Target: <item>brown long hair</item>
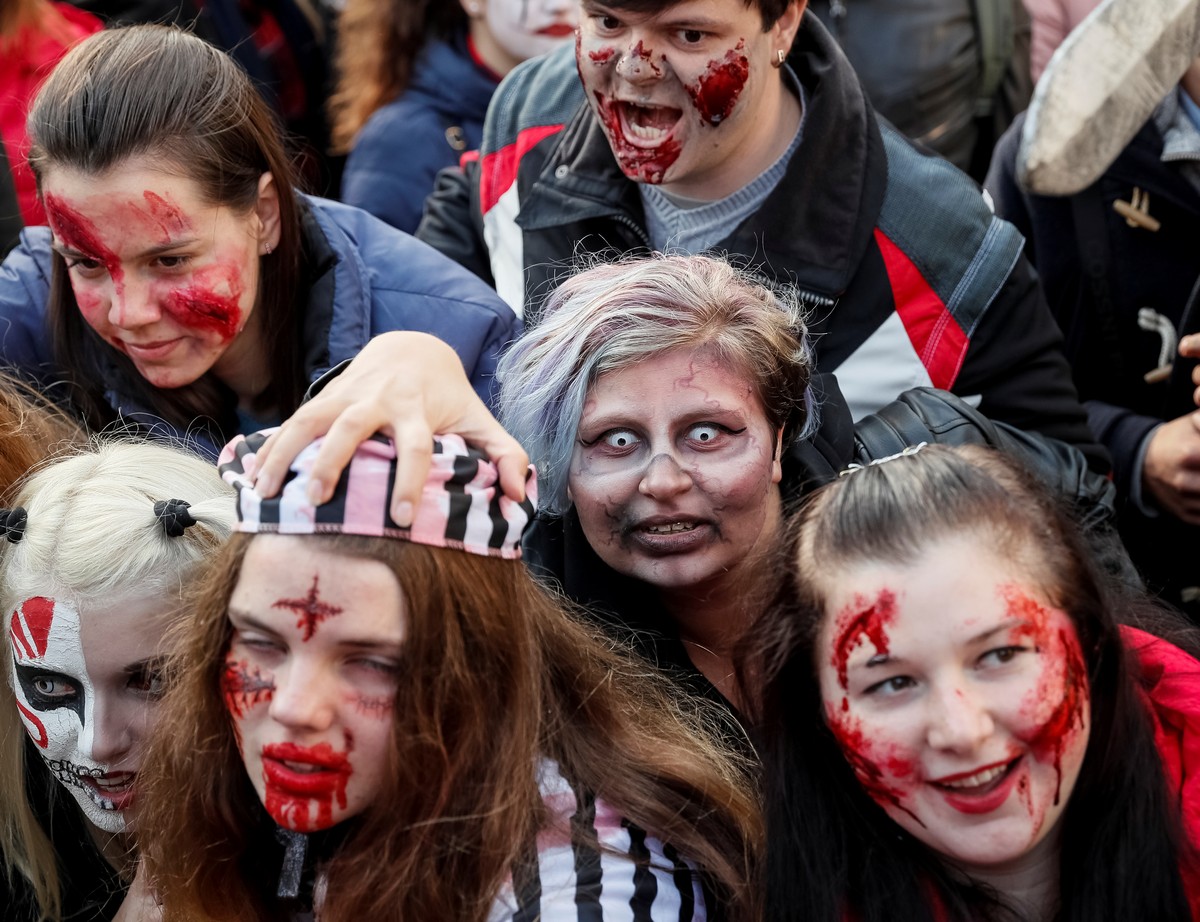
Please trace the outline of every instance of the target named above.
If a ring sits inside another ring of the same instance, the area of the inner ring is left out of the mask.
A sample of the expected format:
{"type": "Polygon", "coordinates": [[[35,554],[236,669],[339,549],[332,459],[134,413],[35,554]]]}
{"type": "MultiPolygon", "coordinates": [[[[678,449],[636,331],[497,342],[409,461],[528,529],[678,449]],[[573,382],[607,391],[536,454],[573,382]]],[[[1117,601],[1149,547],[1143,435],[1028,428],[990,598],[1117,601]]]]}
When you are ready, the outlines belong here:
{"type": "MultiPolygon", "coordinates": [[[[256,205],[260,177],[271,172],[280,201],[280,240],[274,251],[262,259],[256,312],[261,311],[270,373],[270,395],[285,418],[298,406],[305,387],[297,306],[302,253],[299,204],[294,175],[275,116],[247,76],[229,56],[195,36],[177,28],[145,25],[103,31],[84,40],[62,59],[38,95],[29,115],[30,162],[41,186],[49,169],[64,168],[95,175],[117,168],[134,156],[150,156],[166,171],[194,181],[207,201],[245,214],[256,205]]],[[[128,396],[179,428],[186,429],[198,418],[213,420],[226,437],[235,425],[233,394],[210,373],[191,385],[168,390],[154,387],[139,374],[129,359],[104,343],[81,317],[62,257],[54,253],[48,309],[56,360],[75,388],[72,396],[88,423],[98,429],[115,417],[104,395],[107,366],[116,365],[128,396]]]]}
{"type": "Polygon", "coordinates": [[[402,94],[409,86],[417,57],[430,39],[447,39],[466,27],[467,17],[458,0],[347,0],[339,18],[335,63],[338,76],[336,88],[328,101],[332,127],[332,145],[335,153],[348,153],[357,134],[376,110],[402,94]]]}
{"type": "MultiPolygon", "coordinates": [[[[563,610],[558,601],[536,584],[521,563],[387,539],[317,535],[327,551],[382,561],[398,578],[409,616],[387,768],[388,782],[367,813],[347,823],[348,834],[326,867],[328,888],[321,916],[327,922],[365,918],[483,920],[521,851],[549,821],[534,776],[538,757],[555,759],[565,775],[692,859],[733,920],[753,918],[755,898],[750,884],[761,821],[743,763],[717,746],[707,704],[691,701],[563,610]]],[[[157,737],[142,773],[145,796],[137,820],[140,848],[168,918],[282,919],[272,896],[280,865],[270,822],[246,774],[218,685],[231,630],[225,611],[251,537],[237,535],[215,563],[167,668],[172,683],[162,704],[162,725],[173,730],[157,737]]]]}

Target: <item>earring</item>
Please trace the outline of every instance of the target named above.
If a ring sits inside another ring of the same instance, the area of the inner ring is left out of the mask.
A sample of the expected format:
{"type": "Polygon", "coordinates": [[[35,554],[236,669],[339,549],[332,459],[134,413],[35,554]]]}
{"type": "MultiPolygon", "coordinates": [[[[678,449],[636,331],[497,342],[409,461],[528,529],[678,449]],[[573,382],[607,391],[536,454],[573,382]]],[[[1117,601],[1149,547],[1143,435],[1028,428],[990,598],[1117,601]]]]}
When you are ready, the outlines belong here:
{"type": "Polygon", "coordinates": [[[782,49],[777,49],[776,54],[777,59],[774,66],[777,68],[781,68],[784,64],[786,60],[786,52],[782,49]]]}
{"type": "Polygon", "coordinates": [[[480,6],[476,1],[471,3],[467,4],[466,8],[469,16],[475,17],[479,15],[480,11],[480,6]]]}
{"type": "Polygon", "coordinates": [[[265,245],[263,256],[270,255],[271,251],[272,253],[273,246],[269,243],[265,245]]]}

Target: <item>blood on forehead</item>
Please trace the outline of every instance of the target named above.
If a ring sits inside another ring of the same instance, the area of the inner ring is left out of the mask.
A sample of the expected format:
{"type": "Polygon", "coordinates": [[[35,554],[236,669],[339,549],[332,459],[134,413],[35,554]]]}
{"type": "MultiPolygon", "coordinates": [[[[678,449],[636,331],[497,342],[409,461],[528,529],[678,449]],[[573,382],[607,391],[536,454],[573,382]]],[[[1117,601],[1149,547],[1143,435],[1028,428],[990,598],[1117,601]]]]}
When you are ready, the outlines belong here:
{"type": "Polygon", "coordinates": [[[271,607],[293,610],[298,616],[297,626],[302,630],[302,638],[305,642],[312,637],[319,623],[325,619],[342,613],[344,609],[321,600],[319,594],[319,576],[314,574],[313,582],[306,596],[301,599],[279,599],[271,607]]]}
{"type": "Polygon", "coordinates": [[[52,229],[62,245],[104,265],[117,287],[122,284],[124,276],[117,255],[102,242],[99,232],[93,223],[59,197],[48,193],[45,200],[48,219],[52,229]]]}
{"type": "Polygon", "coordinates": [[[882,589],[873,602],[866,602],[860,595],[836,617],[834,626],[835,636],[831,665],[836,669],[840,685],[845,690],[848,685],[847,666],[849,655],[864,636],[874,647],[878,654],[887,655],[889,648],[889,640],[884,628],[893,622],[896,614],[895,595],[891,590],[882,589]]]}

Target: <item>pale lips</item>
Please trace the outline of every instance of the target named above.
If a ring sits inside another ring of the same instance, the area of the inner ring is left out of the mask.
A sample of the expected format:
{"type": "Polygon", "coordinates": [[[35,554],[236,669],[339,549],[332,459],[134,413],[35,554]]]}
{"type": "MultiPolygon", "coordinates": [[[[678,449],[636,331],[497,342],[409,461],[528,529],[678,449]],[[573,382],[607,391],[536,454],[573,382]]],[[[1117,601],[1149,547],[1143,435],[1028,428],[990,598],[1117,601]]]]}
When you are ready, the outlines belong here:
{"type": "Polygon", "coordinates": [[[650,149],[660,146],[672,133],[682,114],[682,110],[670,106],[646,105],[623,100],[615,100],[625,138],[632,146],[650,149]]]}

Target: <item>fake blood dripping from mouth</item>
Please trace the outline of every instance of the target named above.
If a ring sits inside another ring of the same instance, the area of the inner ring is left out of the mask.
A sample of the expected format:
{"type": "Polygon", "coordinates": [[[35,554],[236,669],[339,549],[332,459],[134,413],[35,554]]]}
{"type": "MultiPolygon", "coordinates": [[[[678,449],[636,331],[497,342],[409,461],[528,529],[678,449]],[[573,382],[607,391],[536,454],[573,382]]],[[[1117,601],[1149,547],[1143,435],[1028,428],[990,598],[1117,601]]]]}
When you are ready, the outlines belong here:
{"type": "Polygon", "coordinates": [[[684,87],[705,124],[716,126],[730,116],[749,77],[749,58],[744,54],[745,44],[744,38],[720,60],[711,61],[695,85],[689,84],[684,87]]]}
{"type": "Polygon", "coordinates": [[[1053,804],[1058,805],[1061,795],[1063,754],[1077,735],[1084,730],[1084,711],[1088,698],[1087,670],[1078,639],[1073,630],[1050,625],[1052,610],[1014,588],[1005,591],[1010,617],[1021,619],[1025,623],[1017,632],[1017,636],[1029,640],[1044,656],[1062,656],[1062,670],[1047,669],[1033,699],[1023,703],[1022,708],[1036,708],[1044,702],[1058,701],[1049,716],[1035,728],[1025,741],[1039,762],[1054,764],[1057,780],[1053,804]]]}
{"type": "Polygon", "coordinates": [[[595,95],[601,120],[605,128],[615,155],[622,170],[630,179],[651,184],[662,184],[668,169],[675,163],[681,152],[680,144],[675,138],[669,135],[660,143],[654,146],[644,147],[632,144],[626,136],[620,109],[620,105],[596,91],[595,95]]]}
{"type": "Polygon", "coordinates": [[[353,772],[348,757],[353,741],[348,735],[346,752],[336,752],[327,742],[305,747],[291,743],[270,744],[263,747],[262,759],[267,811],[278,824],[298,832],[313,832],[335,826],[333,815],[334,803],[343,811],[347,805],[347,784],[353,772]]]}

